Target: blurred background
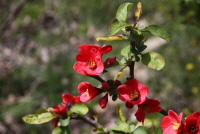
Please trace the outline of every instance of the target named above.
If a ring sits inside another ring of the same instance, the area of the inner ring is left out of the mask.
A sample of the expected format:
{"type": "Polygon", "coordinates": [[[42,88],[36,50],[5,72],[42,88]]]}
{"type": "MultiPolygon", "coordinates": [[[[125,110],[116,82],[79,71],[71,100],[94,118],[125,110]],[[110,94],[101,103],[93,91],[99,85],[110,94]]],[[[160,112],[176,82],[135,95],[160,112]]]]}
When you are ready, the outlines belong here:
{"type": "MultiPolygon", "coordinates": [[[[41,108],[46,108],[58,105],[61,101],[61,93],[68,93],[78,96],[77,86],[81,81],[86,81],[96,85],[101,84],[96,81],[88,77],[80,75],[74,71],[72,67],[75,62],[75,56],[78,51],[77,47],[82,44],[113,45],[114,50],[103,58],[113,57],[116,56],[120,59],[119,51],[128,43],[123,41],[101,42],[95,42],[96,37],[106,36],[109,35],[109,24],[113,19],[119,5],[125,2],[131,2],[135,4],[130,12],[130,23],[132,23],[132,15],[136,8],[136,4],[139,0],[87,0],[88,1],[79,0],[0,0],[0,134],[44,134],[51,133],[52,129],[52,122],[39,125],[33,125],[27,124],[22,121],[22,117],[28,114],[33,114],[41,108]]],[[[136,78],[148,85],[150,94],[149,97],[154,98],[160,101],[162,108],[167,110],[172,109],[178,113],[183,112],[185,117],[195,111],[200,111],[200,81],[200,4],[200,0],[153,0],[155,1],[140,0],[143,4],[143,13],[140,21],[148,25],[155,24],[159,25],[169,32],[172,42],[168,43],[159,38],[150,36],[146,44],[149,48],[148,50],[156,52],[160,54],[165,58],[166,66],[160,71],[156,71],[148,68],[139,63],[136,67],[136,78]]],[[[101,119],[100,122],[106,127],[112,126],[115,119],[115,105],[111,100],[105,110],[100,110],[97,97],[92,101],[87,103],[91,111],[89,117],[97,111],[101,119]]],[[[92,127],[81,121],[71,121],[70,127],[73,134],[87,134],[92,133],[92,127]]],[[[112,73],[103,75],[103,78],[113,79],[119,68],[112,68],[108,70],[112,73]]],[[[130,120],[134,119],[134,109],[130,110],[124,109],[126,115],[130,120]]],[[[160,115],[153,116],[155,120],[159,120],[164,116],[160,115]]],[[[121,79],[123,83],[125,79],[121,79]]]]}

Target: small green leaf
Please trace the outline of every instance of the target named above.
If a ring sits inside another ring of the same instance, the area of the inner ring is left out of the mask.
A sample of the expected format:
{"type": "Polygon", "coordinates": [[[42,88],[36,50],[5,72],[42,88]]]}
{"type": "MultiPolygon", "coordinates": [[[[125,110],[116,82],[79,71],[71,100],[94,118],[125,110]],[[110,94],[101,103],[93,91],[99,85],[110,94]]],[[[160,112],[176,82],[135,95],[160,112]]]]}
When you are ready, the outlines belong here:
{"type": "Polygon", "coordinates": [[[164,58],[160,55],[154,52],[148,52],[150,53],[146,53],[141,55],[142,59],[142,63],[153,69],[157,70],[161,70],[164,66],[165,64],[164,58]]]}
{"type": "Polygon", "coordinates": [[[122,68],[114,78],[114,80],[116,80],[121,77],[122,77],[124,73],[127,66],[126,66],[122,68]]]}
{"type": "Polygon", "coordinates": [[[131,6],[132,8],[133,3],[125,3],[121,5],[120,5],[117,11],[116,15],[116,19],[119,21],[126,21],[128,17],[128,10],[130,10],[131,6]]]}
{"type": "Polygon", "coordinates": [[[112,130],[116,131],[120,131],[128,133],[131,133],[131,130],[129,124],[125,123],[121,123],[121,124],[113,128],[112,130]]]}
{"type": "Polygon", "coordinates": [[[137,9],[138,8],[135,12],[135,16],[136,20],[139,20],[140,16],[142,13],[142,3],[140,1],[137,5],[137,9]]]}
{"type": "Polygon", "coordinates": [[[133,26],[131,25],[126,23],[128,22],[123,21],[119,21],[115,19],[110,26],[110,34],[112,35],[116,33],[122,29],[129,26],[133,26]]]}
{"type": "Polygon", "coordinates": [[[74,105],[70,110],[72,112],[80,114],[86,114],[89,110],[87,106],[85,104],[81,103],[78,103],[74,105]]]}
{"type": "Polygon", "coordinates": [[[24,122],[31,124],[41,124],[49,121],[52,120],[52,119],[57,117],[54,113],[50,112],[44,112],[46,113],[37,114],[27,115],[22,118],[24,122]]]}
{"type": "Polygon", "coordinates": [[[134,134],[148,134],[148,133],[145,127],[140,126],[134,130],[134,134]]]}
{"type": "Polygon", "coordinates": [[[109,132],[110,131],[106,128],[98,127],[100,128],[96,128],[92,131],[99,133],[103,133],[104,134],[109,132]]]}
{"type": "Polygon", "coordinates": [[[56,127],[52,132],[52,134],[71,134],[71,133],[68,127],[56,127]]]}
{"type": "Polygon", "coordinates": [[[121,55],[126,57],[127,60],[129,58],[129,54],[131,50],[130,49],[130,45],[129,45],[125,47],[121,50],[121,55]]]}
{"type": "Polygon", "coordinates": [[[62,129],[59,127],[55,127],[57,128],[53,129],[52,134],[62,134],[62,129]]]}
{"type": "Polygon", "coordinates": [[[60,125],[64,127],[68,126],[70,120],[70,116],[67,117],[69,118],[64,119],[60,119],[59,121],[60,125]]]}
{"type": "Polygon", "coordinates": [[[147,27],[146,27],[140,31],[144,32],[148,32],[152,33],[152,34],[160,37],[164,39],[169,42],[171,42],[170,36],[169,35],[166,30],[159,26],[155,25],[151,25],[147,27]]]}
{"type": "Polygon", "coordinates": [[[117,108],[116,112],[120,120],[125,123],[126,121],[125,117],[124,116],[121,108],[119,104],[117,104],[117,108]]]}

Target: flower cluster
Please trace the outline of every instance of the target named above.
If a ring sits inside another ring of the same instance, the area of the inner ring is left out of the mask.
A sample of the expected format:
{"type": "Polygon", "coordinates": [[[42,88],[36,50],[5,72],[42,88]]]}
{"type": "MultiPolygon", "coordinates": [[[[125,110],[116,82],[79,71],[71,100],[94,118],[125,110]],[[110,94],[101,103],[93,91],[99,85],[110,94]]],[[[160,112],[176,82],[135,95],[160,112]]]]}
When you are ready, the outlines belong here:
{"type": "Polygon", "coordinates": [[[200,112],[195,112],[191,115],[185,118],[183,123],[182,120],[182,115],[184,114],[180,113],[178,116],[174,111],[170,110],[168,112],[168,116],[166,116],[162,119],[161,124],[161,126],[163,130],[163,134],[178,134],[182,133],[183,134],[200,134],[200,112]]]}

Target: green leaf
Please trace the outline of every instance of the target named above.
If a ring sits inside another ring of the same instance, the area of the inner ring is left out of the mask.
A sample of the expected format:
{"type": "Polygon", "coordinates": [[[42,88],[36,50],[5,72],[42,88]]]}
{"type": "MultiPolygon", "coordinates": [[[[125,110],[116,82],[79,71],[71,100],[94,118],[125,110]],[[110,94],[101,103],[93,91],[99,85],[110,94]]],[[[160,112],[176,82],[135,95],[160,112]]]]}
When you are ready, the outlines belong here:
{"type": "Polygon", "coordinates": [[[96,128],[92,131],[99,133],[103,133],[104,134],[109,132],[110,131],[106,128],[98,127],[100,128],[96,128]]]}
{"type": "Polygon", "coordinates": [[[122,77],[122,76],[124,73],[127,66],[126,66],[122,68],[114,78],[114,80],[118,79],[118,78],[122,77]]]}
{"type": "Polygon", "coordinates": [[[118,35],[111,35],[107,37],[100,37],[96,38],[96,41],[107,41],[120,40],[126,39],[126,37],[118,35]]]}
{"type": "Polygon", "coordinates": [[[171,42],[170,36],[169,35],[166,30],[159,26],[155,25],[151,25],[147,27],[146,27],[140,31],[144,32],[148,32],[152,33],[152,34],[160,37],[164,39],[169,42],[171,42]]]}
{"type": "Polygon", "coordinates": [[[126,24],[128,23],[124,21],[119,21],[115,19],[110,26],[110,34],[112,35],[116,33],[122,29],[128,26],[132,26],[130,24],[126,24]]]}
{"type": "Polygon", "coordinates": [[[57,117],[54,113],[50,112],[44,112],[46,113],[37,114],[27,115],[22,118],[24,122],[31,124],[41,124],[49,121],[52,120],[52,119],[57,117]]]}
{"type": "Polygon", "coordinates": [[[43,113],[48,112],[48,109],[44,108],[40,109],[36,112],[36,114],[40,114],[43,113]]]}
{"type": "Polygon", "coordinates": [[[116,15],[116,19],[119,21],[126,21],[128,17],[128,10],[130,10],[131,6],[132,8],[133,3],[125,3],[121,5],[120,5],[117,11],[116,15]]]}
{"type": "Polygon", "coordinates": [[[125,47],[121,50],[121,55],[126,57],[127,60],[129,58],[129,54],[131,50],[130,49],[130,45],[129,45],[125,47]]]}
{"type": "Polygon", "coordinates": [[[145,127],[139,126],[141,127],[139,127],[134,130],[134,134],[148,134],[148,133],[145,127]]]}
{"type": "Polygon", "coordinates": [[[113,128],[112,130],[116,131],[120,131],[128,133],[131,133],[131,130],[129,124],[125,123],[121,123],[121,124],[113,128]]]}
{"type": "Polygon", "coordinates": [[[68,127],[56,127],[52,132],[52,134],[71,134],[71,133],[68,127]]]}
{"type": "Polygon", "coordinates": [[[124,123],[126,122],[126,120],[124,116],[121,108],[119,104],[117,104],[117,108],[116,112],[120,120],[124,123]]]}
{"type": "Polygon", "coordinates": [[[70,120],[70,116],[67,117],[69,118],[64,119],[60,119],[59,121],[60,125],[64,127],[68,126],[70,120]]]}
{"type": "Polygon", "coordinates": [[[74,105],[70,110],[72,112],[80,114],[86,114],[89,110],[87,106],[85,104],[81,103],[78,103],[74,105]]]}
{"type": "Polygon", "coordinates": [[[165,65],[165,63],[164,58],[160,55],[154,52],[148,52],[150,53],[146,53],[141,55],[142,59],[142,63],[153,69],[157,70],[161,70],[165,65]]]}
{"type": "Polygon", "coordinates": [[[137,5],[137,9],[138,8],[135,12],[135,16],[136,20],[139,20],[140,16],[142,13],[142,3],[140,1],[137,5]]]}
{"type": "Polygon", "coordinates": [[[52,134],[62,134],[62,129],[59,127],[55,127],[57,128],[53,129],[52,134]]]}

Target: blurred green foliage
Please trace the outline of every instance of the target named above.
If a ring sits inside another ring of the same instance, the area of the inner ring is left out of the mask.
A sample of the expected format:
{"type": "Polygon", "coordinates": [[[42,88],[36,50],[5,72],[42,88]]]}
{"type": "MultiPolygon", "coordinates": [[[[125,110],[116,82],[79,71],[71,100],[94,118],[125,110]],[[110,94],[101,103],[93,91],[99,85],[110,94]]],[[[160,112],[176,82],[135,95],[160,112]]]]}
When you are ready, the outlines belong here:
{"type": "MultiPolygon", "coordinates": [[[[78,45],[87,44],[111,44],[114,48],[113,52],[106,56],[113,57],[117,55],[125,42],[96,42],[94,38],[110,34],[108,28],[111,21],[114,19],[115,13],[119,5],[125,2],[132,2],[136,4],[139,0],[133,0],[129,1],[125,0],[89,0],[85,1],[77,0],[72,1],[68,0],[29,0],[25,4],[20,13],[8,28],[0,34],[0,40],[0,127],[0,133],[9,134],[34,134],[51,133],[52,124],[33,125],[25,124],[21,118],[25,115],[34,113],[40,108],[53,106],[61,103],[61,93],[71,93],[78,96],[77,85],[82,81],[87,81],[95,85],[101,84],[96,81],[76,73],[72,67],[75,61],[75,57],[78,45]]],[[[141,0],[143,7],[143,13],[140,20],[149,24],[156,24],[161,26],[168,31],[172,39],[172,43],[167,43],[155,50],[165,58],[166,65],[162,71],[155,71],[147,68],[149,73],[141,77],[149,77],[145,83],[149,86],[150,96],[155,98],[161,101],[161,106],[165,109],[173,109],[179,113],[182,111],[187,115],[195,111],[200,111],[199,107],[200,87],[199,81],[200,73],[200,38],[200,0],[159,0],[149,1],[141,0]]],[[[0,28],[3,26],[10,13],[18,4],[20,0],[15,1],[11,0],[0,0],[0,28]]],[[[82,134],[90,133],[92,129],[87,127],[77,128],[77,124],[73,123],[71,129],[77,132],[80,128],[82,134]]],[[[95,105],[95,101],[87,103],[92,111],[95,105]]],[[[110,114],[110,118],[113,113],[106,112],[102,115],[110,114]]],[[[129,15],[130,23],[133,16],[129,15]]],[[[108,74],[104,76],[112,78],[108,74]]],[[[110,72],[115,69],[109,69],[110,72]]]]}

